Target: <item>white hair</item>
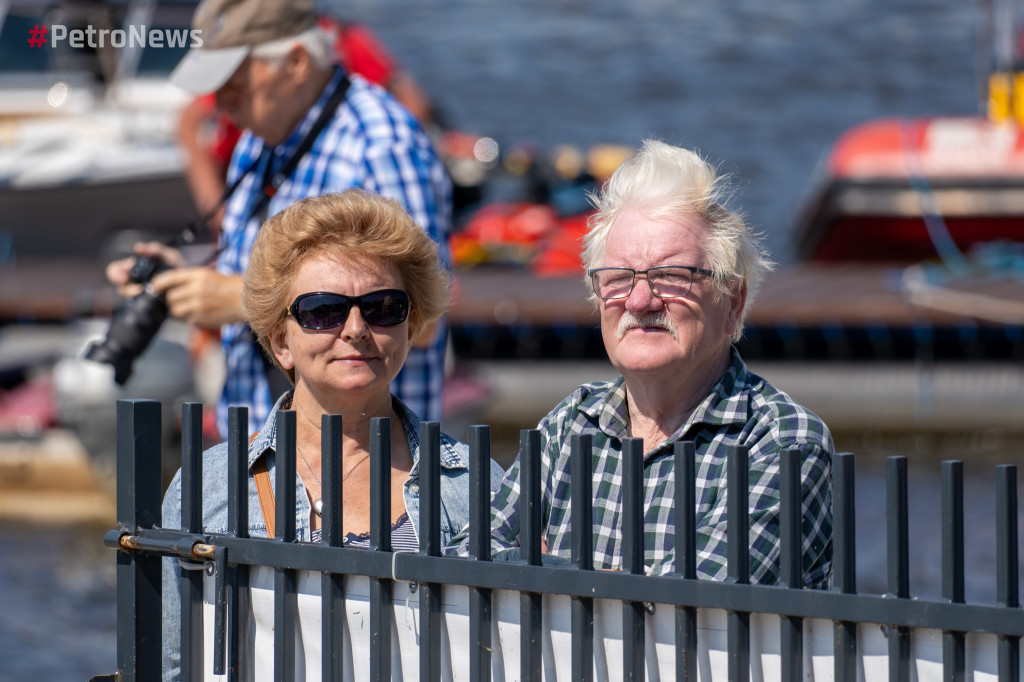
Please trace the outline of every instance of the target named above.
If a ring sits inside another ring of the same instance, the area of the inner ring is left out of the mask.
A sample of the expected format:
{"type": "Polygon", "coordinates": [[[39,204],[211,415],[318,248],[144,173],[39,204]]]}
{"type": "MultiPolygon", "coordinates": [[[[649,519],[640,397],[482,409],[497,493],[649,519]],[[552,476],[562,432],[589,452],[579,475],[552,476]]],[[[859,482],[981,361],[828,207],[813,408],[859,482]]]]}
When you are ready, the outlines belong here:
{"type": "MultiPolygon", "coordinates": [[[[640,150],[620,166],[597,194],[590,197],[597,211],[589,220],[590,228],[584,239],[583,262],[586,270],[602,266],[609,234],[617,218],[628,209],[638,211],[651,218],[661,218],[694,215],[703,220],[708,228],[708,237],[705,245],[705,263],[695,263],[713,271],[716,291],[722,296],[729,296],[747,285],[746,303],[731,340],[738,341],[742,336],[744,319],[766,275],[775,265],[760,245],[761,235],[750,228],[740,213],[727,209],[724,204],[730,192],[727,176],[720,175],[715,168],[696,153],[655,140],[645,140],[640,150]]],[[[596,301],[589,275],[586,279],[592,300],[596,301]]]]}
{"type": "Polygon", "coordinates": [[[314,26],[296,35],[272,41],[255,46],[250,53],[250,57],[271,63],[275,68],[280,68],[287,54],[297,45],[303,48],[317,68],[326,69],[333,65],[334,59],[331,34],[318,26],[314,26]]]}

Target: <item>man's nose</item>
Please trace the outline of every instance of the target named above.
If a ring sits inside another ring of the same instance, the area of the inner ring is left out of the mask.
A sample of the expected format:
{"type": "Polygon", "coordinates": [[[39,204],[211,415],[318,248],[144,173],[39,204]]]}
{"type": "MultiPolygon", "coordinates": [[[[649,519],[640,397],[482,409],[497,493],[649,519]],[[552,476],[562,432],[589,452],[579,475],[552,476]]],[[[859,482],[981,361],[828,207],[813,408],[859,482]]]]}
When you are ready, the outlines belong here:
{"type": "Polygon", "coordinates": [[[637,275],[633,288],[629,296],[626,301],[626,308],[633,312],[639,312],[659,309],[664,305],[661,299],[655,295],[648,279],[637,275]]]}

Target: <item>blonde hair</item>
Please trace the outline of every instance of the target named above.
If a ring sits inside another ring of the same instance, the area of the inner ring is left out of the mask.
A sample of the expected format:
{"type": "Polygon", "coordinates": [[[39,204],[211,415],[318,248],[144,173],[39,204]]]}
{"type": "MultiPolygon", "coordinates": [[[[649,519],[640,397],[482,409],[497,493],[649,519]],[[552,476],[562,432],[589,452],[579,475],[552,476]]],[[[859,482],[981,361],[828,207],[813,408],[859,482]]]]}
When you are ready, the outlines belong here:
{"type": "MultiPolygon", "coordinates": [[[[269,357],[275,358],[268,338],[286,318],[291,285],[301,265],[311,257],[334,248],[350,258],[371,260],[394,266],[401,275],[404,289],[411,298],[409,325],[413,336],[443,315],[450,301],[450,277],[439,256],[438,246],[416,223],[398,202],[357,188],[340,193],[308,198],[297,201],[267,221],[260,229],[252,249],[248,266],[243,277],[242,302],[249,325],[269,357]]],[[[290,379],[294,382],[294,371],[286,371],[290,379]]]]}
{"type": "MultiPolygon", "coordinates": [[[[741,339],[745,317],[766,275],[775,265],[760,245],[761,235],[749,227],[740,213],[729,210],[724,204],[730,193],[727,176],[719,175],[714,167],[694,152],[655,140],[645,140],[641,149],[616,169],[599,194],[590,196],[597,211],[590,219],[588,232],[584,239],[583,261],[585,270],[602,267],[609,234],[617,218],[627,210],[635,210],[651,218],[661,218],[694,215],[703,220],[708,229],[708,238],[704,245],[705,263],[690,264],[713,270],[716,291],[724,297],[738,291],[745,284],[747,288],[746,302],[731,340],[741,339]]],[[[588,275],[586,282],[592,301],[597,301],[588,275]]]]}

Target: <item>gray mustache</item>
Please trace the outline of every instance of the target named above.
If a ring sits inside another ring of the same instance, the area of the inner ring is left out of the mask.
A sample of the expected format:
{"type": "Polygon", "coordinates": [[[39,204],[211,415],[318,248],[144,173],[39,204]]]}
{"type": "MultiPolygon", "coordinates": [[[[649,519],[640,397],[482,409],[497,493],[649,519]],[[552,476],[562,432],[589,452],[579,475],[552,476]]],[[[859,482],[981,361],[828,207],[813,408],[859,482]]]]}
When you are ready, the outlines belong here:
{"type": "Polygon", "coordinates": [[[678,340],[678,334],[675,328],[670,322],[667,313],[664,311],[636,315],[628,311],[624,311],[617,328],[617,337],[620,341],[629,330],[636,328],[655,328],[667,331],[672,335],[673,339],[678,340]]]}

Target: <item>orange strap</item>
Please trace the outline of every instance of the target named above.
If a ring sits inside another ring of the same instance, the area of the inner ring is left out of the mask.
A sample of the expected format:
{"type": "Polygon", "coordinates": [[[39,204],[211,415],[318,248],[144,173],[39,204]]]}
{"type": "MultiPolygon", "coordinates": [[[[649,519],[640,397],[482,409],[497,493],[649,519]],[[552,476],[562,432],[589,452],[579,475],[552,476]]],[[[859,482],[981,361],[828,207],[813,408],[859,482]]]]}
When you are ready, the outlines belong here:
{"type": "MultiPolygon", "coordinates": [[[[264,518],[269,538],[275,537],[275,502],[266,459],[261,456],[254,465],[253,470],[262,513],[264,518]]],[[[250,440],[251,444],[258,434],[253,434],[250,440]]]]}

